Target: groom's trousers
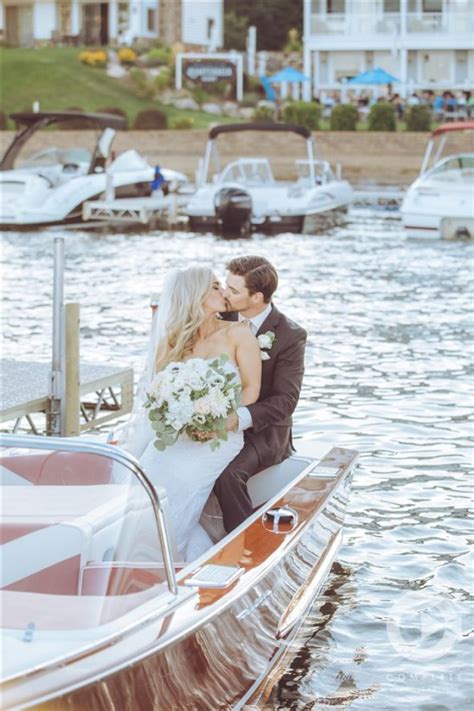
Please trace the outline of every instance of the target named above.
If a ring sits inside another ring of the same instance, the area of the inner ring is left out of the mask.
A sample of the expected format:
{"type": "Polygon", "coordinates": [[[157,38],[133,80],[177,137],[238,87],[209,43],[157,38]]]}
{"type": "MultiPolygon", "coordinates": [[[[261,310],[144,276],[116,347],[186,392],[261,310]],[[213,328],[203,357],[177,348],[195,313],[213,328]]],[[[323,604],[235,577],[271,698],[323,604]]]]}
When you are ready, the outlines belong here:
{"type": "Polygon", "coordinates": [[[262,468],[254,446],[247,442],[244,447],[218,478],[214,486],[214,492],[218,499],[223,513],[223,521],[226,531],[230,532],[246,519],[253,512],[252,503],[247,488],[247,482],[250,477],[258,473],[262,468]]]}

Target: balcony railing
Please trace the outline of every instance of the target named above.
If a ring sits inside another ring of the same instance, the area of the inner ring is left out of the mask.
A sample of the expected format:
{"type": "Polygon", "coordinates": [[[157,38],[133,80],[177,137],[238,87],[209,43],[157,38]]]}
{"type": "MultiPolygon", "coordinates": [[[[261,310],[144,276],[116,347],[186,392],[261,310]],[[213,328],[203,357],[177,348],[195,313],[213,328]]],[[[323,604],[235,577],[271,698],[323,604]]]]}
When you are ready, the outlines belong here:
{"type": "Polygon", "coordinates": [[[407,33],[427,33],[449,31],[447,22],[448,18],[441,13],[408,13],[407,18],[407,33]]]}
{"type": "MultiPolygon", "coordinates": [[[[356,37],[371,35],[402,35],[402,16],[398,13],[387,13],[379,15],[375,13],[331,14],[313,13],[311,17],[311,35],[340,35],[356,37]]],[[[451,11],[450,13],[408,13],[406,17],[406,35],[435,33],[456,35],[460,33],[465,34],[474,31],[474,12],[451,11]]]]}

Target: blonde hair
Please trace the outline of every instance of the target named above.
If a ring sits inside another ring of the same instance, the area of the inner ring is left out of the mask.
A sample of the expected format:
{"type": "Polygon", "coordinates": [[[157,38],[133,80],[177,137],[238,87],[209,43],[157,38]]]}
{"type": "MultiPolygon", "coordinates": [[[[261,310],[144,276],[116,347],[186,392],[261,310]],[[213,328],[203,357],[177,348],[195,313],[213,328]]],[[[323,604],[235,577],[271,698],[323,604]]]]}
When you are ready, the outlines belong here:
{"type": "Polygon", "coordinates": [[[167,304],[163,335],[158,344],[155,357],[155,371],[161,370],[172,361],[181,361],[191,353],[198,337],[198,332],[206,317],[203,307],[203,303],[211,291],[215,278],[213,271],[207,267],[192,267],[176,272],[171,282],[167,286],[168,294],[161,296],[166,298],[167,304]]]}

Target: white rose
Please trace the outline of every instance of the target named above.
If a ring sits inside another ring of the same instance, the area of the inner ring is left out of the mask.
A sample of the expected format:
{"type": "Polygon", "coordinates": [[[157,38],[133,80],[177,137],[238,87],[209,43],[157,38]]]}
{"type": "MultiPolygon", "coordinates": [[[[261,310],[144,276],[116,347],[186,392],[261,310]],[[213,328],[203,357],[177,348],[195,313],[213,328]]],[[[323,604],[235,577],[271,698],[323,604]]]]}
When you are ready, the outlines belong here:
{"type": "Polygon", "coordinates": [[[261,349],[270,349],[272,346],[273,341],[270,336],[266,334],[262,334],[258,336],[258,342],[261,349]]]}
{"type": "Polygon", "coordinates": [[[210,414],[211,410],[211,405],[207,396],[200,398],[193,403],[194,407],[194,412],[199,415],[206,415],[210,414]]]}

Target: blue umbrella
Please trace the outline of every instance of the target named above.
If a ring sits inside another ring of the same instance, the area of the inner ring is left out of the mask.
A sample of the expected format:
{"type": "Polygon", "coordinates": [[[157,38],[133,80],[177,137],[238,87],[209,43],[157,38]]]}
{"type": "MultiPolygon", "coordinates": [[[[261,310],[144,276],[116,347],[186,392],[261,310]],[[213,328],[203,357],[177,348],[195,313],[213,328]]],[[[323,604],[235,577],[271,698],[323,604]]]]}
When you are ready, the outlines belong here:
{"type": "Polygon", "coordinates": [[[380,67],[378,67],[362,73],[354,77],[347,82],[347,84],[370,85],[381,85],[399,83],[399,79],[390,74],[380,67]]]}
{"type": "Polygon", "coordinates": [[[290,67],[286,67],[278,72],[274,75],[270,77],[270,83],[300,83],[310,81],[310,77],[307,76],[297,69],[290,67]]]}

